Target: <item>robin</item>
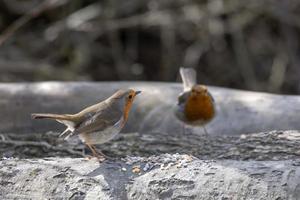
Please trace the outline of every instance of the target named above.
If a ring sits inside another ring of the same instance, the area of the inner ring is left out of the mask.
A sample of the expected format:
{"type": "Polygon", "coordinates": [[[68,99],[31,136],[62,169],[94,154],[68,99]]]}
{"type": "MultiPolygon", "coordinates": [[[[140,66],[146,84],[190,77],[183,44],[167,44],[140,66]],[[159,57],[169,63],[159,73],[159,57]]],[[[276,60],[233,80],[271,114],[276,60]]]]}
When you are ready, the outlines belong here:
{"type": "Polygon", "coordinates": [[[53,119],[63,124],[68,127],[61,133],[59,137],[65,136],[65,140],[66,139],[73,135],[79,135],[79,137],[89,148],[92,152],[94,156],[100,159],[104,160],[106,157],[101,151],[97,151],[94,145],[97,144],[101,144],[109,141],[115,137],[121,130],[124,126],[128,118],[129,113],[133,102],[135,98],[142,91],[135,91],[131,89],[126,90],[119,90],[110,97],[105,100],[101,102],[86,108],[83,110],[75,114],[52,114],[34,113],[31,115],[33,119],[53,119]]]}
{"type": "Polygon", "coordinates": [[[203,126],[205,134],[208,134],[204,126],[213,119],[215,115],[215,105],[214,100],[212,96],[208,90],[206,86],[197,84],[196,81],[196,73],[194,69],[190,68],[180,68],[180,73],[183,83],[183,92],[179,95],[178,99],[178,103],[175,110],[175,114],[177,118],[187,124],[195,126],[203,126]]]}

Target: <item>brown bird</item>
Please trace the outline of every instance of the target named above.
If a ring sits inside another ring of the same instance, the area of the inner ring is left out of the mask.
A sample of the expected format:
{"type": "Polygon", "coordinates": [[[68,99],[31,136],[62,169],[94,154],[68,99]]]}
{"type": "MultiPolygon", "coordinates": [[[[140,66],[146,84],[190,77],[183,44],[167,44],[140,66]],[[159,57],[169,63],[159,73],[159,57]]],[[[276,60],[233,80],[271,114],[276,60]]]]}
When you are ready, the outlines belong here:
{"type": "Polygon", "coordinates": [[[208,90],[206,86],[197,84],[196,81],[196,73],[194,69],[190,68],[180,68],[180,73],[183,83],[183,92],[179,95],[178,99],[178,103],[175,110],[175,114],[177,118],[187,124],[195,126],[203,126],[205,133],[208,134],[204,126],[213,119],[215,115],[215,105],[214,100],[212,96],[208,90]]]}
{"type": "Polygon", "coordinates": [[[73,135],[79,135],[80,139],[89,147],[95,157],[99,159],[103,159],[106,157],[101,151],[97,151],[94,145],[97,144],[101,144],[109,141],[115,137],[121,130],[124,126],[127,121],[130,110],[133,102],[135,98],[141,91],[135,91],[131,89],[126,90],[119,90],[110,97],[105,100],[101,102],[86,108],[83,110],[75,114],[53,114],[33,113],[32,116],[33,119],[52,119],[57,121],[67,126],[66,130],[61,133],[60,136],[61,137],[65,135],[65,139],[66,139],[73,135]]]}

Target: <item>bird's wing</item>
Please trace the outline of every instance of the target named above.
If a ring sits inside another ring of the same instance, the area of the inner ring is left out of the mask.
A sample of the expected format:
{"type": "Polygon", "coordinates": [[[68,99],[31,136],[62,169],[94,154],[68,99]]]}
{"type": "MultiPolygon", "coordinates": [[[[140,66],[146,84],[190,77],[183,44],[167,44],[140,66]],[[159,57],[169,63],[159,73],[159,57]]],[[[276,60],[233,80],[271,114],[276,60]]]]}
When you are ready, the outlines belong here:
{"type": "Polygon", "coordinates": [[[215,99],[214,98],[208,90],[208,95],[209,95],[213,103],[215,103],[215,99]]]}
{"type": "Polygon", "coordinates": [[[178,97],[178,105],[180,105],[185,104],[187,100],[189,95],[190,95],[190,91],[185,92],[181,93],[178,97]]]}
{"type": "Polygon", "coordinates": [[[185,68],[181,67],[180,69],[180,73],[183,83],[184,92],[185,91],[187,91],[191,89],[193,85],[195,85],[197,80],[196,79],[196,71],[192,68],[185,68]]]}
{"type": "Polygon", "coordinates": [[[104,130],[109,127],[113,126],[114,125],[121,119],[122,115],[122,114],[121,110],[115,109],[111,109],[111,107],[107,106],[99,110],[94,113],[88,113],[86,117],[75,129],[73,134],[87,133],[104,130]]]}

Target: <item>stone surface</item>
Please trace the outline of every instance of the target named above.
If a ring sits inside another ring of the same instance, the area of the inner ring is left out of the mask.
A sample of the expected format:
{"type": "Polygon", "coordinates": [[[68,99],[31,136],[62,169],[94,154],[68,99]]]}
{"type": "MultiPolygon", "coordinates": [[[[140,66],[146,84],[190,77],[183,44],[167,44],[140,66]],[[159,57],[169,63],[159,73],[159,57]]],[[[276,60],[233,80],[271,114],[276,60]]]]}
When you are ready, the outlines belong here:
{"type": "Polygon", "coordinates": [[[290,161],[238,161],[228,160],[224,161],[200,160],[188,155],[170,154],[164,154],[159,156],[143,157],[128,157],[124,159],[115,161],[106,161],[100,164],[94,160],[62,158],[27,159],[9,159],[0,161],[0,196],[4,199],[24,199],[28,198],[35,199],[110,199],[114,200],[121,199],[198,199],[261,199],[265,200],[284,199],[300,199],[300,160],[290,161]],[[133,171],[137,167],[141,171],[133,171]]]}

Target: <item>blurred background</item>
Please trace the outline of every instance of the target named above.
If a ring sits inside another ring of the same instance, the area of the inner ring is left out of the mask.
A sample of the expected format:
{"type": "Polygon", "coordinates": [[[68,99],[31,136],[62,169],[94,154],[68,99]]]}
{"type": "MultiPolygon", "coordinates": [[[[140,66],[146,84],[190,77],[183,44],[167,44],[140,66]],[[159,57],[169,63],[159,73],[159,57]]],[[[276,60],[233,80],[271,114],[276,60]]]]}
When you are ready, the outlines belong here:
{"type": "Polygon", "coordinates": [[[272,0],[198,0],[101,0],[0,0],[0,82],[61,80],[66,81],[106,81],[129,80],[162,81],[179,81],[178,70],[180,66],[192,67],[197,70],[199,82],[210,85],[287,94],[299,94],[300,60],[300,0],[286,0],[282,1],[272,0]]]}

